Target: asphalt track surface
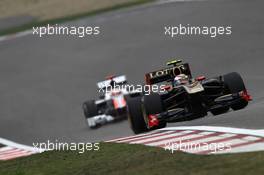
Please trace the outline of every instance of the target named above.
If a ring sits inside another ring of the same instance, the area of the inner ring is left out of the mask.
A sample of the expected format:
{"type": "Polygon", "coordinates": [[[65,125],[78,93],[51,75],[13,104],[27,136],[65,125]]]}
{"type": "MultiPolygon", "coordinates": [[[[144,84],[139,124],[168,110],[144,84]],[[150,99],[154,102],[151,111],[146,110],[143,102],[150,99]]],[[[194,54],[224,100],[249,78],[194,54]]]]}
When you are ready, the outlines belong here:
{"type": "Polygon", "coordinates": [[[82,102],[90,98],[95,98],[97,93],[95,83],[109,74],[126,74],[131,83],[143,83],[143,73],[162,67],[168,59],[174,57],[181,58],[190,63],[194,75],[214,76],[234,71],[240,72],[244,79],[248,89],[255,100],[246,109],[214,117],[210,115],[204,118],[192,121],[170,124],[172,126],[204,125],[264,129],[264,75],[264,17],[263,13],[264,1],[260,0],[220,0],[216,1],[190,2],[178,2],[159,5],[146,5],[134,8],[121,10],[83,19],[68,24],[73,25],[97,25],[101,27],[101,35],[96,37],[89,37],[81,40],[74,37],[56,36],[41,38],[30,35],[0,42],[0,136],[17,142],[31,145],[34,142],[47,142],[47,140],[72,141],[76,142],[105,140],[132,134],[127,121],[105,126],[95,130],[88,130],[81,109],[82,102]],[[179,25],[180,24],[203,25],[213,26],[232,25],[232,35],[213,38],[202,36],[185,36],[172,39],[164,35],[164,25],[179,25]]]}

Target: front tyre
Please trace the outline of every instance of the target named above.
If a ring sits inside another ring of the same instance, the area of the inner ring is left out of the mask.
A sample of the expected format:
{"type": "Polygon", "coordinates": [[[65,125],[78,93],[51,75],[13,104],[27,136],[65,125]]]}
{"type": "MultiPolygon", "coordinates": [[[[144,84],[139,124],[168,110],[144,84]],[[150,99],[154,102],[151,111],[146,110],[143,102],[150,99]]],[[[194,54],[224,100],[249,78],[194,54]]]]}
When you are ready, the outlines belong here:
{"type": "MultiPolygon", "coordinates": [[[[226,87],[228,92],[231,93],[238,93],[242,91],[246,91],[245,85],[242,78],[239,73],[235,72],[234,72],[227,74],[223,76],[224,83],[226,87]]],[[[248,105],[248,101],[244,100],[246,99],[242,99],[237,103],[234,104],[230,107],[234,110],[239,110],[244,108],[248,105]]]]}
{"type": "Polygon", "coordinates": [[[94,116],[98,115],[98,111],[97,107],[95,103],[95,100],[91,100],[84,102],[82,107],[83,109],[84,114],[87,121],[88,126],[91,128],[96,128],[97,126],[97,125],[93,119],[94,116]]]}
{"type": "MultiPolygon", "coordinates": [[[[153,93],[149,95],[145,95],[144,98],[144,103],[143,101],[145,112],[147,116],[153,114],[159,114],[163,112],[164,111],[161,98],[159,94],[155,93],[153,93]]],[[[159,125],[151,129],[160,129],[166,127],[167,123],[165,122],[159,122],[159,125]]],[[[149,120],[147,119],[146,119],[144,120],[149,120]]]]}
{"type": "Polygon", "coordinates": [[[127,98],[127,105],[128,119],[130,123],[131,128],[135,134],[138,134],[149,131],[148,130],[148,129],[143,116],[142,105],[141,97],[140,96],[138,97],[133,97],[127,98]]]}

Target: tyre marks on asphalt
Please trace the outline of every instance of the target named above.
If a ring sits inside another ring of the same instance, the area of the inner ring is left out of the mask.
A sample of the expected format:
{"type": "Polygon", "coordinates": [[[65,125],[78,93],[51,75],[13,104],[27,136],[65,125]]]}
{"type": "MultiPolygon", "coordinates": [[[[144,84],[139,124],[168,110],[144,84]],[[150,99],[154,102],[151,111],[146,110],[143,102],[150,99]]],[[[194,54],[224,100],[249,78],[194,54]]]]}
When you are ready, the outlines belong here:
{"type": "Polygon", "coordinates": [[[108,141],[109,142],[121,143],[136,144],[142,144],[148,146],[154,146],[163,148],[167,150],[176,151],[182,151],[190,153],[199,154],[211,154],[234,153],[242,152],[259,151],[264,150],[264,130],[256,130],[242,129],[219,127],[202,127],[180,127],[166,128],[162,130],[155,131],[148,134],[145,134],[122,138],[117,139],[108,141]]]}

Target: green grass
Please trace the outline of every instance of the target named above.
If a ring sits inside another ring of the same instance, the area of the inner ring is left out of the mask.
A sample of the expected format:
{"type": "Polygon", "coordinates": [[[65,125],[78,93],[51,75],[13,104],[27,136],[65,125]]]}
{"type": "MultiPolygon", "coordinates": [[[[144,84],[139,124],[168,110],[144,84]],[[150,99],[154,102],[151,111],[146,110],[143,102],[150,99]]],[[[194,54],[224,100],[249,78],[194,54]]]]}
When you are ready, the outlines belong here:
{"type": "Polygon", "coordinates": [[[153,175],[157,174],[176,175],[190,174],[201,175],[219,175],[240,175],[245,174],[260,175],[264,175],[264,168],[263,164],[264,160],[264,152],[259,152],[238,154],[216,155],[204,156],[206,155],[195,155],[179,152],[171,153],[162,149],[153,147],[149,147],[141,145],[132,145],[108,143],[100,143],[100,151],[90,151],[83,154],[79,154],[76,152],[57,152],[59,151],[48,152],[14,160],[0,162],[0,174],[3,175],[71,175],[87,175],[94,174],[103,175],[107,174],[110,175],[114,174],[129,175],[141,174],[145,175],[149,174],[153,175]]]}
{"type": "Polygon", "coordinates": [[[132,2],[128,2],[110,7],[105,8],[93,11],[91,11],[74,15],[70,16],[66,16],[61,18],[49,19],[51,20],[38,21],[36,20],[26,24],[16,27],[0,30],[0,36],[11,34],[23,31],[29,29],[30,29],[33,27],[39,26],[43,26],[49,24],[57,24],[61,23],[78,19],[90,16],[92,16],[106,12],[107,12],[120,9],[123,8],[125,8],[137,5],[154,1],[155,0],[136,0],[132,2]]]}

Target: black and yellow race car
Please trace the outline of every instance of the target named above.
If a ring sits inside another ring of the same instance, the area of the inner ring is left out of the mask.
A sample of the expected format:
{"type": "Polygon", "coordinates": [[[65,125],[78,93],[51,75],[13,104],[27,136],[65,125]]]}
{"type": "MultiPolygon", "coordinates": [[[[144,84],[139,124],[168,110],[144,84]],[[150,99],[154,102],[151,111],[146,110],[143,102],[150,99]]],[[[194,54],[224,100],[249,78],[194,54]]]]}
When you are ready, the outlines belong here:
{"type": "Polygon", "coordinates": [[[230,109],[235,110],[239,110],[246,107],[251,98],[239,73],[234,72],[207,79],[204,75],[193,79],[190,68],[188,63],[184,63],[180,60],[175,60],[167,63],[167,68],[147,73],[145,76],[146,85],[162,85],[165,91],[152,93],[149,95],[144,95],[144,94],[128,98],[127,101],[127,108],[128,116],[132,129],[136,134],[149,131],[151,130],[165,127],[168,122],[174,122],[190,120],[203,117],[207,115],[210,111],[214,116],[228,112],[230,109]]]}

